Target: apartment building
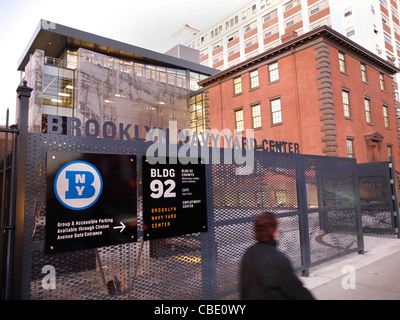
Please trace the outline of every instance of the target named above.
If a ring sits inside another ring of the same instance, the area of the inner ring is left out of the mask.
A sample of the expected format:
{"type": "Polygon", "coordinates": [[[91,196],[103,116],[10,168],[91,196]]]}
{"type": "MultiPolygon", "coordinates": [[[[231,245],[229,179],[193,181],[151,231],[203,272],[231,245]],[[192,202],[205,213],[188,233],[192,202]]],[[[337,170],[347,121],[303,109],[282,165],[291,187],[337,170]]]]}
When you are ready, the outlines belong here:
{"type": "MultiPolygon", "coordinates": [[[[29,128],[30,132],[41,132],[47,128],[48,115],[55,115],[66,121],[67,117],[74,117],[84,123],[90,120],[100,124],[109,123],[121,124],[125,127],[139,126],[139,137],[146,137],[145,126],[167,129],[170,121],[176,121],[179,129],[192,128],[196,130],[202,129],[206,119],[202,108],[203,100],[202,90],[197,83],[218,71],[195,63],[82,31],[48,21],[41,20],[19,62],[18,69],[22,73],[22,77],[33,90],[30,101],[29,128]]],[[[92,136],[97,134],[114,136],[113,127],[108,127],[112,132],[101,132],[102,128],[91,126],[85,134],[92,136]]]]}
{"type": "Polygon", "coordinates": [[[247,137],[247,129],[253,129],[254,136],[251,144],[260,149],[271,152],[285,152],[356,158],[359,163],[387,161],[390,156],[394,156],[396,168],[400,168],[398,129],[393,75],[400,71],[394,65],[362,47],[341,34],[326,26],[322,26],[286,42],[204,80],[199,83],[205,90],[209,120],[208,127],[221,130],[227,128],[247,137]]]}
{"type": "Polygon", "coordinates": [[[185,44],[200,51],[202,65],[224,70],[281,44],[294,36],[299,36],[323,25],[328,26],[393,64],[399,67],[400,51],[400,35],[399,0],[350,0],[344,1],[326,0],[253,0],[246,2],[239,8],[195,35],[185,44]]]}

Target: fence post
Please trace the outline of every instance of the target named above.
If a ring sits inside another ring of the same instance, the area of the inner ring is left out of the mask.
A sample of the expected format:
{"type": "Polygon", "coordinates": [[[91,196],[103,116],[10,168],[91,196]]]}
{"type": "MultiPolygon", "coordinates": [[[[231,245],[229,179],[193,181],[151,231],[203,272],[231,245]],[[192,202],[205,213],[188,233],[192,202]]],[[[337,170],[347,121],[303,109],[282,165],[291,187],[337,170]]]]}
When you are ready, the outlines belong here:
{"type": "Polygon", "coordinates": [[[307,196],[305,176],[304,161],[304,157],[300,156],[296,156],[296,171],[297,193],[298,200],[299,218],[299,227],[300,235],[301,251],[302,265],[305,269],[301,272],[303,276],[308,277],[311,263],[310,241],[309,234],[308,210],[307,200],[308,202],[307,196]]]}
{"type": "Polygon", "coordinates": [[[354,190],[355,208],[356,212],[357,230],[357,237],[358,253],[360,254],[364,254],[364,237],[363,233],[362,216],[361,203],[360,186],[359,188],[360,180],[360,172],[358,168],[357,162],[358,161],[354,160],[353,179],[354,190]]]}
{"type": "Polygon", "coordinates": [[[394,228],[398,238],[400,239],[400,232],[399,227],[400,229],[399,211],[399,207],[397,189],[397,185],[394,161],[394,157],[392,155],[389,160],[389,167],[392,196],[393,210],[394,210],[393,214],[394,222],[394,228]]]}
{"type": "Polygon", "coordinates": [[[201,246],[202,268],[202,300],[214,300],[218,299],[217,272],[217,248],[215,238],[216,231],[214,218],[215,218],[213,198],[213,186],[212,165],[207,163],[206,168],[207,195],[208,232],[201,234],[201,246]]]}
{"type": "Polygon", "coordinates": [[[14,300],[21,300],[23,293],[22,283],[23,263],[24,241],[25,206],[26,176],[27,157],[28,127],[29,101],[33,89],[27,86],[27,81],[24,81],[22,86],[17,87],[18,100],[17,113],[18,128],[19,132],[17,138],[17,163],[16,167],[17,171],[16,186],[16,207],[14,220],[15,222],[14,243],[13,252],[13,268],[12,279],[11,298],[14,300]]]}
{"type": "Polygon", "coordinates": [[[8,140],[9,118],[9,111],[7,108],[6,119],[4,143],[4,150],[3,165],[0,171],[2,171],[1,192],[1,200],[2,206],[0,209],[0,272],[0,300],[4,300],[7,295],[6,291],[7,275],[7,271],[8,269],[5,262],[7,254],[6,246],[8,234],[5,229],[5,210],[7,206],[4,202],[6,201],[7,160],[8,154],[8,140]]]}

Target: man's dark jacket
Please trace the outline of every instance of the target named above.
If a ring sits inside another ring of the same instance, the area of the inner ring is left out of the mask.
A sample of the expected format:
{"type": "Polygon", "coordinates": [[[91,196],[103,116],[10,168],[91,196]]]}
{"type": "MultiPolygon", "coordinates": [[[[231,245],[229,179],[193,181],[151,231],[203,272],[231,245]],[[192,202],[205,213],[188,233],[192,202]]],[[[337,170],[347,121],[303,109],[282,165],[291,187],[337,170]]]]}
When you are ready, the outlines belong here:
{"type": "Polygon", "coordinates": [[[304,287],[302,283],[295,274],[288,258],[276,248],[276,241],[270,242],[258,242],[247,250],[242,260],[241,275],[241,298],[244,300],[313,300],[314,298],[310,292],[304,287]]]}

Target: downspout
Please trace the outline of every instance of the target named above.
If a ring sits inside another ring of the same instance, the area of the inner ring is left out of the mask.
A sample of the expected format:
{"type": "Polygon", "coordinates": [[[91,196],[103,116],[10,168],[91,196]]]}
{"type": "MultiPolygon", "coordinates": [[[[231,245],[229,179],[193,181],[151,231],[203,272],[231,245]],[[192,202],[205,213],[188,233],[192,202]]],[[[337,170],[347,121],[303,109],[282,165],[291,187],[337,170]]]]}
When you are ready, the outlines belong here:
{"type": "Polygon", "coordinates": [[[295,99],[296,115],[297,119],[298,127],[299,145],[300,153],[303,153],[302,147],[303,149],[302,129],[300,112],[299,97],[298,79],[297,74],[297,66],[296,57],[294,49],[294,47],[292,44],[291,48],[291,52],[293,57],[294,67],[293,69],[295,85],[295,99]]]}
{"type": "Polygon", "coordinates": [[[224,128],[223,121],[223,103],[222,90],[222,86],[221,79],[219,76],[218,80],[218,84],[220,93],[220,106],[221,122],[221,130],[225,129],[224,128]]]}

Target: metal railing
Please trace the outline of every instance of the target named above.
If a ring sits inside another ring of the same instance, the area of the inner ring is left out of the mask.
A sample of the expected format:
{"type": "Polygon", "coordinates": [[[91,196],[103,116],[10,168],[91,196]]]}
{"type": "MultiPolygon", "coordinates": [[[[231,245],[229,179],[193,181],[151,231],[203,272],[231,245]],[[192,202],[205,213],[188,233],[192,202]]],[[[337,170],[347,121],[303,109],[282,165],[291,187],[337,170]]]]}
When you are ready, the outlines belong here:
{"type": "Polygon", "coordinates": [[[15,156],[16,146],[16,136],[18,133],[18,129],[14,126],[9,126],[9,110],[7,110],[6,117],[6,122],[4,127],[0,127],[0,202],[0,285],[0,299],[5,299],[10,296],[11,284],[12,249],[13,243],[13,234],[15,227],[14,217],[15,211],[15,196],[16,160],[15,156]]]}

